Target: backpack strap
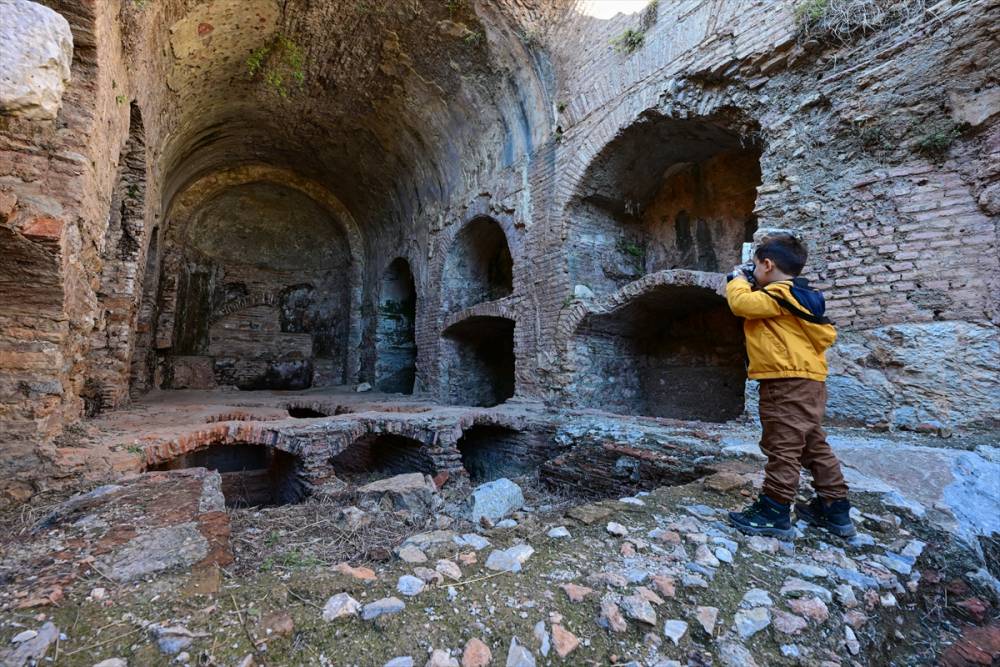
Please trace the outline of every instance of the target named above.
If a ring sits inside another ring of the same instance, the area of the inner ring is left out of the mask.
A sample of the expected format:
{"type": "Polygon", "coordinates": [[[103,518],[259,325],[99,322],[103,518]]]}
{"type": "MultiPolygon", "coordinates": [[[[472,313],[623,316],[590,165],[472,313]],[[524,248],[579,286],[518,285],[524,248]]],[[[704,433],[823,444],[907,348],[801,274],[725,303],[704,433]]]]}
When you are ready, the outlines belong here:
{"type": "Polygon", "coordinates": [[[817,316],[798,307],[787,300],[762,288],[761,291],[766,294],[795,316],[799,318],[814,324],[824,325],[833,323],[827,317],[823,316],[817,316]]]}

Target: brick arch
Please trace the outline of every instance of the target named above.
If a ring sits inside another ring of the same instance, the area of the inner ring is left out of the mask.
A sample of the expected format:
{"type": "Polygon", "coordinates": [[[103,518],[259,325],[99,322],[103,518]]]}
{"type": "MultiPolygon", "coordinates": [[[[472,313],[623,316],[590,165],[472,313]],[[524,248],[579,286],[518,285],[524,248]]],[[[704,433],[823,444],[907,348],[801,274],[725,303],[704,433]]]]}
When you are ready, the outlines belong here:
{"type": "MultiPolygon", "coordinates": [[[[213,196],[230,187],[261,181],[270,182],[297,190],[326,209],[345,235],[351,260],[349,278],[349,310],[351,314],[348,328],[345,378],[348,383],[357,382],[361,368],[362,323],[360,318],[365,270],[367,261],[363,236],[353,215],[340,200],[318,182],[301,176],[290,170],[266,165],[248,165],[209,173],[191,181],[176,194],[167,206],[165,238],[179,238],[191,222],[199,206],[213,196]]],[[[172,320],[161,319],[157,327],[157,332],[173,332],[172,320]]],[[[160,347],[168,342],[160,338],[160,347]]],[[[158,337],[171,334],[158,333],[158,337]]],[[[167,257],[164,264],[170,261],[167,257]]]]}

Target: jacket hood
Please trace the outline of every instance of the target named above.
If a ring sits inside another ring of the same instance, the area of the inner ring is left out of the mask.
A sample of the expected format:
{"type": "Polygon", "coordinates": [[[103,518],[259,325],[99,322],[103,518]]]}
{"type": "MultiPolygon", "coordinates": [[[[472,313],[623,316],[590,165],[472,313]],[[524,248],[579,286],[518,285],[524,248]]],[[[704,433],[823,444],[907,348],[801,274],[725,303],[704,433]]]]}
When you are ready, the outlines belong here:
{"type": "Polygon", "coordinates": [[[809,287],[807,279],[801,278],[795,278],[790,289],[791,294],[797,302],[814,315],[821,317],[825,315],[825,300],[822,292],[809,287]]]}

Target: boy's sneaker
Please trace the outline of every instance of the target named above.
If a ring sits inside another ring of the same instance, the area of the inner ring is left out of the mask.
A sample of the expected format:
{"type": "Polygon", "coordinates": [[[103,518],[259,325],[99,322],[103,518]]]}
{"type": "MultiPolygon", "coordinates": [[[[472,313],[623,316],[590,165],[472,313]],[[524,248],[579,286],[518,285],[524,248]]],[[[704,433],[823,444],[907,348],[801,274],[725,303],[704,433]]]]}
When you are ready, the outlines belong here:
{"type": "Polygon", "coordinates": [[[857,532],[850,517],[851,506],[848,500],[840,499],[827,503],[817,496],[811,500],[808,504],[796,503],[795,508],[797,516],[808,524],[825,529],[837,536],[848,538],[855,536],[857,532]]]}
{"type": "Polygon", "coordinates": [[[790,506],[775,502],[762,493],[753,505],[741,512],[729,512],[730,523],[743,533],[751,535],[761,535],[785,539],[791,539],[795,537],[796,531],[791,525],[790,518],[790,506]]]}

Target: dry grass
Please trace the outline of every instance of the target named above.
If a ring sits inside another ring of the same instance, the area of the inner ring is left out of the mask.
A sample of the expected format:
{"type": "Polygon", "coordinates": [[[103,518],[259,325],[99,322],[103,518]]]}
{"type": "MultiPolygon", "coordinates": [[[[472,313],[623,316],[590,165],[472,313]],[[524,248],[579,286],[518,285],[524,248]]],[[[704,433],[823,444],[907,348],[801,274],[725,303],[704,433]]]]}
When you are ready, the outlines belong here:
{"type": "Polygon", "coordinates": [[[867,34],[924,13],[926,0],[802,0],[794,9],[802,38],[828,38],[845,43],[858,34],[867,34]]]}

